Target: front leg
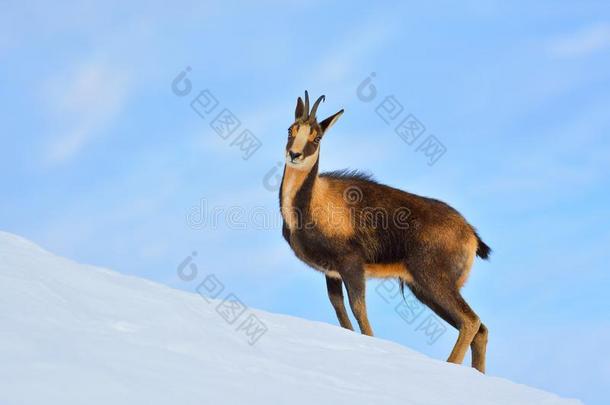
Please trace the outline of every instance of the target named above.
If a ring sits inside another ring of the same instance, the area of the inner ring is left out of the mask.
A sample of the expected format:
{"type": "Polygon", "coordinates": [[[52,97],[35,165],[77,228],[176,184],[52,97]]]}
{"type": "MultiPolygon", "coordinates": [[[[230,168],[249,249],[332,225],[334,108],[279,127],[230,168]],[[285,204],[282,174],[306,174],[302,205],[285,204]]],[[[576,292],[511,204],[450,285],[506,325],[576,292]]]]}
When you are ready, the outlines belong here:
{"type": "Polygon", "coordinates": [[[358,322],[362,334],[366,335],[373,336],[373,332],[368,320],[366,307],[365,296],[366,279],[363,265],[357,262],[347,263],[347,265],[341,274],[347,290],[351,309],[358,322]]]}
{"type": "Polygon", "coordinates": [[[342,327],[353,331],[353,327],[350,320],[345,307],[344,302],[342,282],[339,278],[330,277],[326,274],[326,282],[328,295],[331,302],[335,310],[339,322],[342,327]]]}

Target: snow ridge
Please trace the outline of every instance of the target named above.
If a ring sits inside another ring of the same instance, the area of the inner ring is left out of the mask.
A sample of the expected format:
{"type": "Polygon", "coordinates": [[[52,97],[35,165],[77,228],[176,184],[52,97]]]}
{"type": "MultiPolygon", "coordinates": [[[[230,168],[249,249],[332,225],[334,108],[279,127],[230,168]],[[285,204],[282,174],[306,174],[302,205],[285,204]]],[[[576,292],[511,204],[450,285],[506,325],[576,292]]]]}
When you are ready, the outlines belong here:
{"type": "Polygon", "coordinates": [[[266,334],[253,344],[216,312],[218,302],[151,282],[61,258],[16,235],[0,231],[0,404],[195,404],[410,404],[537,404],[581,404],[578,400],[562,399],[556,395],[498,378],[485,376],[470,368],[458,366],[431,359],[397,344],[356,334],[335,326],[256,310],[251,311],[267,326],[266,334]]]}

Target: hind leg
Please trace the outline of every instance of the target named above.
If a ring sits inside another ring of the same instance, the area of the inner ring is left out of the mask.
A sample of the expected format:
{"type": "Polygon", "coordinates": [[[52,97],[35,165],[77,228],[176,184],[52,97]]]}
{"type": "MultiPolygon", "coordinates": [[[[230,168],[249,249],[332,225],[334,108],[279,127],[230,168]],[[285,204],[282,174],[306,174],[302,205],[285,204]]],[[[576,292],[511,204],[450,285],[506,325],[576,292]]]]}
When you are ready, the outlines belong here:
{"type": "Polygon", "coordinates": [[[486,349],[488,338],[488,330],[482,322],[471,344],[472,360],[472,366],[481,372],[485,374],[486,353],[486,349]]]}
{"type": "Polygon", "coordinates": [[[449,308],[446,308],[452,315],[458,325],[459,329],[458,339],[447,361],[459,364],[462,363],[468,348],[472,342],[481,324],[480,319],[468,305],[459,292],[455,291],[447,301],[449,308]]]}
{"type": "MultiPolygon", "coordinates": [[[[465,301],[453,283],[445,282],[442,279],[433,281],[419,280],[413,285],[412,289],[417,298],[429,307],[438,315],[454,327],[459,330],[459,336],[447,361],[459,364],[462,363],[468,348],[480,328],[481,323],[478,317],[465,301]]],[[[484,347],[482,352],[478,351],[476,356],[479,367],[474,366],[479,370],[484,369],[484,347]]],[[[480,341],[478,342],[477,349],[481,349],[480,341]]]]}

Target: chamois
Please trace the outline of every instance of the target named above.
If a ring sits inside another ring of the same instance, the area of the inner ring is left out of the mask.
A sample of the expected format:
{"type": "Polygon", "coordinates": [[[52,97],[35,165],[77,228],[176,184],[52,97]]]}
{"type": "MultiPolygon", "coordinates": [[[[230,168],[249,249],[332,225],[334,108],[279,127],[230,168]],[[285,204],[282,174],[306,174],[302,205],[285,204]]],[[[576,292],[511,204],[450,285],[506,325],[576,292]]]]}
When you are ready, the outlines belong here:
{"type": "Polygon", "coordinates": [[[298,97],[295,113],[295,120],[289,127],[285,155],[286,160],[279,196],[281,214],[283,219],[283,235],[297,257],[313,268],[325,273],[328,295],[341,327],[354,330],[344,306],[343,287],[345,283],[351,309],[359,325],[362,334],[373,336],[367,315],[365,300],[366,277],[399,279],[401,289],[406,285],[418,299],[459,331],[459,336],[447,361],[461,364],[470,345],[472,352],[472,366],[484,373],[488,330],[459,293],[467,278],[475,256],[486,260],[492,250],[481,239],[474,228],[453,208],[441,201],[416,195],[381,184],[356,171],[339,171],[318,174],[320,140],[345,111],[341,110],[318,123],[316,113],[320,102],[325,100],[325,95],[318,98],[309,112],[309,97],[306,90],[304,101],[298,97]]]}

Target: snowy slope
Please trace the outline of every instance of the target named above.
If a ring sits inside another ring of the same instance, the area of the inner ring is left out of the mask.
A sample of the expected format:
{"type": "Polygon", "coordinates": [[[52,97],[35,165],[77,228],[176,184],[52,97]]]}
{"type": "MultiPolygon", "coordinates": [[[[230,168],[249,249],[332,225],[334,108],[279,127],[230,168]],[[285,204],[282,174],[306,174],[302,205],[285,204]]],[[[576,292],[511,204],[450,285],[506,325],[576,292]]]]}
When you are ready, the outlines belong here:
{"type": "Polygon", "coordinates": [[[468,367],[461,367],[430,359],[397,344],[356,334],[331,325],[248,309],[247,314],[254,314],[267,326],[267,332],[252,346],[245,330],[238,331],[241,319],[230,325],[215,311],[219,301],[206,302],[200,295],[186,293],[144,280],[126,276],[107,270],[79,264],[56,256],[17,236],[0,232],[0,405],[25,404],[308,404],[520,404],[580,404],[575,400],[565,400],[551,394],[502,379],[484,376],[468,367]]]}

